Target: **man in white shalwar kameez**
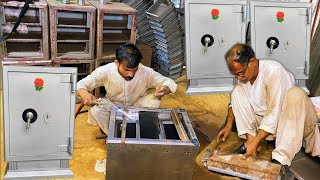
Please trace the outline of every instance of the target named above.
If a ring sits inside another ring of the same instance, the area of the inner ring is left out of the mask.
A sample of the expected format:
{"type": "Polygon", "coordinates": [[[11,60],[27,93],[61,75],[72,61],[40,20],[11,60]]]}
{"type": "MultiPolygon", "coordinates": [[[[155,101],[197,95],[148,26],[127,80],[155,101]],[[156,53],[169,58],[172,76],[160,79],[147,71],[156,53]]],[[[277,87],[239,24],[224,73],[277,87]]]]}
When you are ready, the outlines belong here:
{"type": "Polygon", "coordinates": [[[294,86],[294,76],[284,68],[279,62],[270,60],[257,60],[251,47],[245,44],[236,44],[225,55],[226,60],[231,73],[235,75],[239,82],[235,87],[231,95],[231,105],[229,111],[229,116],[226,125],[218,134],[218,139],[222,138],[223,142],[227,138],[235,121],[239,137],[246,139],[243,148],[245,149],[243,158],[245,159],[249,156],[255,156],[257,152],[261,149],[260,144],[262,140],[275,140],[275,148],[272,153],[273,162],[279,163],[290,166],[295,154],[297,154],[301,148],[303,141],[306,143],[305,152],[309,153],[313,156],[320,156],[320,137],[316,114],[311,101],[303,90],[294,86]]]}
{"type": "Polygon", "coordinates": [[[89,91],[91,91],[98,87],[104,86],[107,93],[104,98],[102,98],[99,104],[90,108],[88,115],[88,123],[94,125],[98,124],[104,133],[108,134],[109,116],[112,105],[144,107],[151,107],[158,108],[160,105],[160,98],[165,94],[175,93],[177,85],[172,79],[163,76],[157,72],[150,68],[140,64],[142,57],[141,52],[132,44],[123,44],[118,47],[116,51],[116,59],[114,62],[97,68],[88,76],[77,83],[77,95],[81,97],[85,105],[92,105],[96,99],[89,91]],[[148,88],[156,88],[155,94],[147,94],[148,88]]]}

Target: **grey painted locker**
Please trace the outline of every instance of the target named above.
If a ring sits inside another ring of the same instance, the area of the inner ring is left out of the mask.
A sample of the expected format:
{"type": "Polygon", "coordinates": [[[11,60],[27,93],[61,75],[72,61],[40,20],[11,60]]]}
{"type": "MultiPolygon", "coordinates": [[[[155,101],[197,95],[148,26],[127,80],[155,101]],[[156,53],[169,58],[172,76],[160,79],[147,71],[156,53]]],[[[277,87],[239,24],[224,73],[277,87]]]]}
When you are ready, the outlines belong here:
{"type": "Polygon", "coordinates": [[[234,76],[230,73],[224,58],[224,55],[231,46],[239,42],[245,43],[247,23],[248,19],[248,13],[247,1],[235,0],[226,1],[224,0],[204,0],[200,1],[196,0],[185,0],[185,18],[186,58],[187,78],[189,82],[186,94],[215,93],[227,93],[232,91],[235,80],[234,76]]]}
{"type": "Polygon", "coordinates": [[[43,67],[3,66],[4,127],[5,153],[5,159],[8,163],[6,173],[4,179],[37,178],[68,177],[72,177],[73,173],[69,168],[69,159],[72,159],[73,149],[74,125],[75,97],[77,70],[76,68],[43,67]]]}
{"type": "Polygon", "coordinates": [[[285,67],[295,76],[296,85],[302,87],[307,92],[309,92],[306,86],[306,80],[308,79],[309,71],[310,47],[310,41],[311,29],[314,17],[314,10],[318,2],[317,0],[310,2],[308,0],[286,1],[276,1],[278,2],[267,0],[263,1],[259,1],[250,1],[250,11],[251,33],[251,45],[255,52],[258,59],[271,59],[279,61],[285,67]]]}

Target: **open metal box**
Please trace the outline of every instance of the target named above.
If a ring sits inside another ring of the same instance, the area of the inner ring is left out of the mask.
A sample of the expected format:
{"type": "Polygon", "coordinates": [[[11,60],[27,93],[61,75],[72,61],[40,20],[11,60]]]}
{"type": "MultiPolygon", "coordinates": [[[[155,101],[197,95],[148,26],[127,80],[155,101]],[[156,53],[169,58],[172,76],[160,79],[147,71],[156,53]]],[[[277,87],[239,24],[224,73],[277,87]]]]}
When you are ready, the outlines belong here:
{"type": "Polygon", "coordinates": [[[200,145],[192,127],[186,111],[181,109],[176,110],[170,109],[151,109],[130,107],[124,111],[128,113],[123,113],[124,110],[114,105],[111,110],[109,129],[109,135],[107,141],[107,179],[166,179],[181,179],[186,180],[192,178],[196,156],[200,145]]]}

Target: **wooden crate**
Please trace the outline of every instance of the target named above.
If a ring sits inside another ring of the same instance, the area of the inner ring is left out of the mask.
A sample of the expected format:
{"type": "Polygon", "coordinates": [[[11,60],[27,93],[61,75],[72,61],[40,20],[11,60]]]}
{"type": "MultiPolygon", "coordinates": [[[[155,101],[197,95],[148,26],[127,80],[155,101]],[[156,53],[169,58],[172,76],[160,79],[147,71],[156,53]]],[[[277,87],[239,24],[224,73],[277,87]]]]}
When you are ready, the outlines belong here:
{"type": "Polygon", "coordinates": [[[95,64],[94,66],[95,62],[94,60],[53,60],[53,66],[60,67],[77,67],[78,71],[78,81],[90,74],[94,70],[95,64]]]}
{"type": "Polygon", "coordinates": [[[129,6],[123,3],[110,2],[105,5],[101,5],[98,1],[88,1],[97,8],[97,43],[96,58],[98,61],[104,59],[115,59],[115,51],[118,45],[128,42],[135,43],[136,29],[136,21],[137,11],[129,6]]]}
{"type": "Polygon", "coordinates": [[[92,5],[86,1],[84,6],[77,5],[75,0],[70,0],[70,4],[64,4],[59,1],[55,0],[47,0],[49,5],[50,25],[51,52],[51,60],[80,59],[85,60],[90,59],[94,59],[95,36],[96,16],[96,8],[92,5]]]}
{"type": "MultiPolygon", "coordinates": [[[[15,33],[11,35],[8,39],[0,43],[0,59],[5,61],[10,60],[23,60],[27,59],[32,60],[38,60],[49,59],[49,49],[48,26],[48,8],[47,4],[45,0],[38,0],[40,1],[30,3],[28,10],[22,20],[15,33]]],[[[9,34],[13,28],[17,20],[21,10],[25,3],[26,2],[20,1],[0,1],[0,35],[4,36],[9,34]]]]}

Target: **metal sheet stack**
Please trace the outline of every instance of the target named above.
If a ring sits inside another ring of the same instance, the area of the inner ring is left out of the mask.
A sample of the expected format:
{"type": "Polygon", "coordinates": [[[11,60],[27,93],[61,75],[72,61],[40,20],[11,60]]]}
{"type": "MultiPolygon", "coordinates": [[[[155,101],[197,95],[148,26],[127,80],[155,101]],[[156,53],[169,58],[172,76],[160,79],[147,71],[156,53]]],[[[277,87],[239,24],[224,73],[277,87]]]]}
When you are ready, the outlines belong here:
{"type": "Polygon", "coordinates": [[[146,15],[146,13],[150,6],[152,6],[153,2],[154,1],[146,0],[123,0],[122,2],[137,10],[138,11],[137,20],[137,32],[136,36],[137,40],[141,40],[153,49],[152,61],[152,65],[156,64],[157,62],[157,56],[158,56],[156,48],[155,37],[152,29],[148,19],[146,15]]]}
{"type": "Polygon", "coordinates": [[[178,17],[178,13],[174,7],[173,3],[169,2],[167,4],[157,1],[147,10],[147,15],[155,36],[156,42],[155,40],[158,56],[159,72],[163,75],[171,78],[175,78],[181,76],[182,72],[182,67],[184,59],[184,50],[183,35],[178,17]]]}

